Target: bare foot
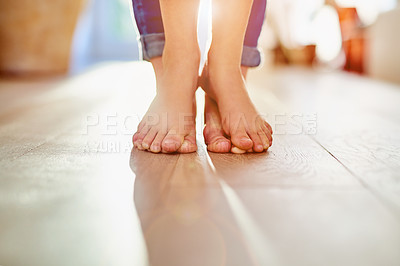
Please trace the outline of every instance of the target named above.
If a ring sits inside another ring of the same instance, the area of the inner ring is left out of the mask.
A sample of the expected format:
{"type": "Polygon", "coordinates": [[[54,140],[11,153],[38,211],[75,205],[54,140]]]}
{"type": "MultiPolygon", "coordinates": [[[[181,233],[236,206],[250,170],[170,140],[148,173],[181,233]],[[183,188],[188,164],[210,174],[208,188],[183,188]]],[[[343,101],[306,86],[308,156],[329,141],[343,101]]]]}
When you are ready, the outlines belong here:
{"type": "Polygon", "coordinates": [[[272,142],[272,128],[259,114],[251,101],[247,92],[245,82],[240,68],[209,63],[207,67],[208,84],[205,89],[208,94],[217,102],[224,132],[231,138],[232,146],[230,151],[234,153],[255,152],[263,152],[271,146],[272,142]]]}
{"type": "Polygon", "coordinates": [[[159,74],[160,71],[156,72],[157,78],[157,94],[139,125],[137,131],[133,137],[134,147],[140,150],[147,150],[156,153],[162,152],[167,153],[179,152],[182,153],[188,153],[197,151],[195,125],[195,108],[193,100],[197,84],[198,60],[196,56],[196,59],[191,60],[187,58],[178,62],[173,62],[169,61],[162,70],[162,74],[159,74]]]}

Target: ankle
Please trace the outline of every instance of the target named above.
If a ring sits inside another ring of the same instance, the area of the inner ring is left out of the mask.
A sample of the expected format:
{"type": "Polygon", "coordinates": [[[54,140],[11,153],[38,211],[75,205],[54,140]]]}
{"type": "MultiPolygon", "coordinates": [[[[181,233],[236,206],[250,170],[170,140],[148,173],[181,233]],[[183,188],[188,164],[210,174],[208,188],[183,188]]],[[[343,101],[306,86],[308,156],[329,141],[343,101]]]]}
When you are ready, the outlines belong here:
{"type": "Polygon", "coordinates": [[[200,56],[197,56],[196,53],[189,53],[183,57],[180,51],[172,53],[167,53],[163,54],[162,58],[162,62],[163,68],[162,74],[157,80],[157,94],[163,97],[171,97],[186,98],[192,100],[195,92],[197,88],[199,64],[200,60],[200,56]]]}
{"type": "Polygon", "coordinates": [[[160,79],[162,76],[163,72],[163,68],[162,57],[160,56],[161,57],[157,57],[150,59],[150,63],[152,64],[155,75],[156,80],[157,84],[159,83],[160,79]]]}
{"type": "Polygon", "coordinates": [[[241,67],[239,63],[236,63],[226,58],[222,57],[215,57],[208,55],[207,62],[207,67],[209,78],[213,76],[230,75],[234,75],[241,74],[241,67]]]}
{"type": "Polygon", "coordinates": [[[238,82],[237,78],[238,79],[242,79],[242,72],[241,67],[236,65],[222,62],[215,62],[215,60],[213,64],[213,62],[209,62],[208,67],[208,77],[211,82],[225,81],[224,82],[224,83],[229,80],[236,82],[238,82]]]}
{"type": "Polygon", "coordinates": [[[198,69],[200,62],[201,55],[200,50],[198,46],[176,47],[168,47],[166,46],[164,50],[162,59],[163,61],[164,69],[170,66],[173,68],[183,68],[181,67],[187,68],[187,67],[191,68],[193,67],[198,69]]]}
{"type": "Polygon", "coordinates": [[[242,97],[247,97],[247,93],[246,86],[241,67],[233,65],[227,65],[218,63],[214,64],[210,62],[207,66],[207,76],[209,85],[212,89],[207,92],[209,97],[211,97],[214,101],[218,103],[225,102],[226,98],[231,99],[235,98],[233,102],[240,101],[242,97]],[[237,100],[236,97],[240,97],[237,100]]]}
{"type": "Polygon", "coordinates": [[[241,67],[241,54],[236,54],[232,52],[232,53],[228,51],[229,49],[222,50],[220,49],[213,49],[213,47],[211,47],[207,55],[207,59],[208,65],[211,68],[215,70],[221,69],[225,69],[225,71],[232,72],[237,72],[241,67]]]}

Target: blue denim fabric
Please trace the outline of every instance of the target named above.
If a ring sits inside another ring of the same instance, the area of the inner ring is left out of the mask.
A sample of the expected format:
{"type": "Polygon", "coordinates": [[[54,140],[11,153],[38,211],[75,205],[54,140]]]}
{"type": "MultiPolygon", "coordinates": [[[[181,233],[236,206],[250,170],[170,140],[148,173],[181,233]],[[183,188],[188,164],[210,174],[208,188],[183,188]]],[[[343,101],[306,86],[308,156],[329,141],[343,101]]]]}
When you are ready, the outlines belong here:
{"type": "MultiPolygon", "coordinates": [[[[133,4],[133,9],[136,22],[140,35],[140,40],[143,59],[149,61],[151,58],[161,56],[164,48],[165,40],[164,31],[160,9],[159,0],[132,0],[133,4]]],[[[265,17],[266,4],[266,0],[253,0],[253,4],[248,24],[245,35],[241,64],[244,66],[253,67],[260,65],[261,61],[261,53],[257,47],[260,34],[265,17]]]]}

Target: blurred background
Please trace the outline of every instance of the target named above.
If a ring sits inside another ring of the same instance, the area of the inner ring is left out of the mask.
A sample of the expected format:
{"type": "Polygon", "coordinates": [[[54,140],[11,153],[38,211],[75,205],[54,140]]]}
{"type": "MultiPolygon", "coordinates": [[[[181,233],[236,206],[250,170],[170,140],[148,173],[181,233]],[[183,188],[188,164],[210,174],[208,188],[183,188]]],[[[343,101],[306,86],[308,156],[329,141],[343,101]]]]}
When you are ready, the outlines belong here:
{"type": "MultiPolygon", "coordinates": [[[[291,65],[298,65],[330,71],[347,71],[391,82],[400,83],[400,9],[397,0],[268,0],[267,17],[259,44],[264,53],[264,67],[269,68],[291,65]]],[[[32,1],[24,0],[0,1],[0,74],[16,76],[49,75],[64,73],[76,74],[95,64],[106,61],[128,61],[140,59],[140,51],[138,47],[137,32],[133,22],[130,0],[38,0],[32,1]]],[[[207,23],[210,15],[206,11],[209,4],[208,0],[202,2],[199,31],[201,47],[206,47],[206,40],[210,27],[207,23]]]]}

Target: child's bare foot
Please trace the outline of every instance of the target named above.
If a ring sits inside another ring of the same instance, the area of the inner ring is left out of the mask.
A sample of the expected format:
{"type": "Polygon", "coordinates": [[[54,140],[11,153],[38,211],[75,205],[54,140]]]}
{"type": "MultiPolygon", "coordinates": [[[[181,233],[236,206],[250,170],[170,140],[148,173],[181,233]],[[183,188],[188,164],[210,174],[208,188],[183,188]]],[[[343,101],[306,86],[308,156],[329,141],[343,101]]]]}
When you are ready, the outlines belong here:
{"type": "Polygon", "coordinates": [[[236,67],[218,64],[217,61],[214,65],[212,61],[208,63],[208,86],[206,86],[206,92],[217,102],[224,132],[231,137],[232,147],[231,152],[240,153],[247,151],[262,152],[270,147],[272,143],[272,130],[269,124],[261,117],[252,103],[247,92],[245,82],[242,75],[240,67],[236,67]]]}
{"type": "Polygon", "coordinates": [[[178,152],[183,153],[188,153],[197,151],[195,125],[195,108],[193,100],[195,91],[197,87],[198,58],[191,60],[186,57],[178,62],[164,62],[164,68],[161,75],[157,78],[157,94],[139,125],[137,131],[133,137],[133,142],[135,147],[141,150],[148,150],[155,153],[163,152],[166,153],[178,152]]]}
{"type": "Polygon", "coordinates": [[[221,119],[218,108],[217,103],[207,95],[205,97],[205,127],[203,132],[206,144],[209,151],[220,153],[228,153],[231,149],[231,141],[226,137],[222,126],[221,119]]]}

